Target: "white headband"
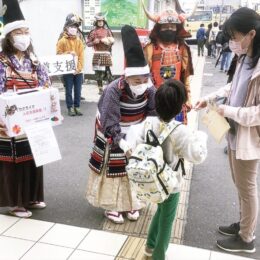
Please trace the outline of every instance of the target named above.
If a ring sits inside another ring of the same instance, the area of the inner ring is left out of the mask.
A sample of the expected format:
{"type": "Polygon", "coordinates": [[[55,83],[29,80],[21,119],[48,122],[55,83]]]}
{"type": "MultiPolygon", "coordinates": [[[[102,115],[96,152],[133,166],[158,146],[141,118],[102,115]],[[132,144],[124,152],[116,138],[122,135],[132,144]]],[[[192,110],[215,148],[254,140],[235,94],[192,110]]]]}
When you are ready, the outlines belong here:
{"type": "Polygon", "coordinates": [[[145,75],[150,73],[150,70],[148,65],[147,65],[143,67],[126,67],[125,70],[125,75],[126,77],[138,75],[145,75]]]}
{"type": "Polygon", "coordinates": [[[3,36],[5,37],[6,35],[14,30],[22,28],[29,28],[29,27],[26,21],[24,20],[19,20],[17,21],[16,21],[6,24],[3,29],[3,36]]]}

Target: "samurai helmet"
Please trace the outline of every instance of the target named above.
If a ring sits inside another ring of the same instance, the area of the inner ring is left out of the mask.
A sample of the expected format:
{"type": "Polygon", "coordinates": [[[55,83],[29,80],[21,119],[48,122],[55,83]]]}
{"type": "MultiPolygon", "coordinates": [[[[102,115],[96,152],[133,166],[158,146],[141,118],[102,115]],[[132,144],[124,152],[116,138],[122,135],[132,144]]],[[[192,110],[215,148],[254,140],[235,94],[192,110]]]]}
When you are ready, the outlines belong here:
{"type": "Polygon", "coordinates": [[[95,22],[98,21],[106,21],[106,17],[108,12],[104,13],[104,14],[101,12],[100,12],[96,14],[94,18],[95,18],[95,22]]]}
{"type": "Polygon", "coordinates": [[[143,0],[142,1],[142,3],[144,11],[147,17],[152,21],[156,23],[163,24],[170,23],[179,24],[184,23],[185,20],[193,14],[197,7],[198,1],[196,1],[196,3],[191,13],[187,14],[183,11],[178,0],[174,0],[174,4],[168,9],[164,11],[160,14],[151,14],[147,9],[144,4],[143,0]]]}
{"type": "Polygon", "coordinates": [[[80,16],[74,13],[71,13],[67,15],[64,27],[66,27],[74,25],[79,27],[81,24],[83,20],[80,16]]]}

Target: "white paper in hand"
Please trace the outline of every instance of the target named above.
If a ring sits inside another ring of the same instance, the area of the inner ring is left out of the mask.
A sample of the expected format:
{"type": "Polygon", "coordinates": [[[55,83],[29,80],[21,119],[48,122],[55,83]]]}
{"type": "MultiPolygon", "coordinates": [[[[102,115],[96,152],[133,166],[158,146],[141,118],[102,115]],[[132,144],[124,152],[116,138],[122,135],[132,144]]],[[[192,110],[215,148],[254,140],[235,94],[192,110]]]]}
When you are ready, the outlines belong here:
{"type": "Polygon", "coordinates": [[[216,141],[218,143],[220,143],[225,135],[228,131],[230,128],[230,126],[224,117],[218,114],[215,110],[209,109],[202,117],[202,123],[208,128],[209,132],[213,137],[216,141]]]}
{"type": "Polygon", "coordinates": [[[56,161],[61,159],[61,155],[59,147],[51,125],[50,121],[42,121],[44,122],[40,122],[27,126],[26,125],[25,131],[28,138],[35,162],[37,167],[56,161]]]}

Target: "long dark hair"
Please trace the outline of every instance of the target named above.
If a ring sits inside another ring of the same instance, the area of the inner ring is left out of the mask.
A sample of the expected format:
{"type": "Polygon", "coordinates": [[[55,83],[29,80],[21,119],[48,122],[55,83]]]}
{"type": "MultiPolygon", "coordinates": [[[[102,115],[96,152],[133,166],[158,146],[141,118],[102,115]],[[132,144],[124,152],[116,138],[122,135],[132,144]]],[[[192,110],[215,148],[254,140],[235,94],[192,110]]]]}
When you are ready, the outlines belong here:
{"type": "Polygon", "coordinates": [[[260,57],[260,15],[253,10],[245,7],[243,7],[234,12],[230,17],[225,23],[223,27],[224,36],[225,34],[229,39],[233,37],[235,32],[237,32],[242,33],[244,36],[252,30],[256,30],[256,34],[253,40],[253,45],[252,62],[250,65],[251,68],[254,68],[257,64],[260,57]]]}
{"type": "MultiPolygon", "coordinates": [[[[5,55],[10,56],[16,54],[18,50],[14,47],[12,42],[11,39],[11,33],[8,33],[2,41],[1,48],[2,46],[2,51],[5,55]]],[[[31,42],[30,44],[26,51],[25,50],[25,54],[29,56],[31,54],[29,53],[34,53],[34,50],[31,42]]]]}

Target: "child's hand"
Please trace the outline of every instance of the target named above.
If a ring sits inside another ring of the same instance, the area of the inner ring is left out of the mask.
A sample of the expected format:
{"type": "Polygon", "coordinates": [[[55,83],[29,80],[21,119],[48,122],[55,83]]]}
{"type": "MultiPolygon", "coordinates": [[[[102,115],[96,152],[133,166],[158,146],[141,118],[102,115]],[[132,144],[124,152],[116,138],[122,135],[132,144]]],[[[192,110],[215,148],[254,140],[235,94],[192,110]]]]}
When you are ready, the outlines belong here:
{"type": "Polygon", "coordinates": [[[187,101],[185,105],[188,113],[189,112],[190,112],[193,106],[192,105],[189,101],[188,102],[187,101]]]}
{"type": "Polygon", "coordinates": [[[125,156],[126,154],[126,156],[128,160],[131,156],[132,154],[132,149],[130,149],[126,152],[125,156]]]}

